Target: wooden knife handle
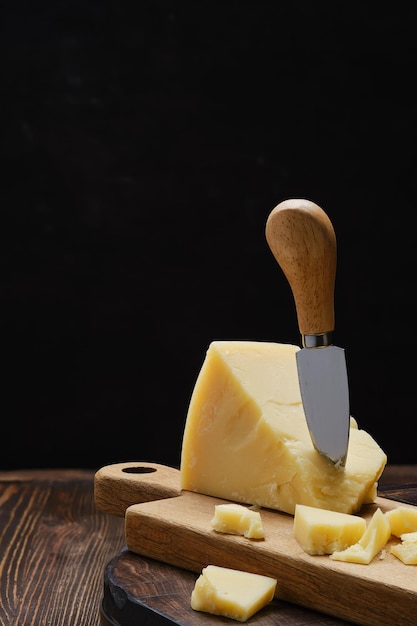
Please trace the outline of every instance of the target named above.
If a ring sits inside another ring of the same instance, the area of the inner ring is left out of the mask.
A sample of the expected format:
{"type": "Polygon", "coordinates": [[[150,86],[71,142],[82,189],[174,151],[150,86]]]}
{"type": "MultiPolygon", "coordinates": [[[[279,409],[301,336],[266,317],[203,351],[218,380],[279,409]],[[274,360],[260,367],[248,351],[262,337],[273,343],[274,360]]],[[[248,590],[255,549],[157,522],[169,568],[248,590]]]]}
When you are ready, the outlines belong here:
{"type": "Polygon", "coordinates": [[[334,290],[336,270],[336,237],[331,221],[325,212],[313,202],[303,199],[290,199],[280,203],[271,211],[266,224],[266,237],[269,247],[284,273],[291,287],[295,302],[299,329],[302,335],[330,333],[334,330],[334,290]]]}

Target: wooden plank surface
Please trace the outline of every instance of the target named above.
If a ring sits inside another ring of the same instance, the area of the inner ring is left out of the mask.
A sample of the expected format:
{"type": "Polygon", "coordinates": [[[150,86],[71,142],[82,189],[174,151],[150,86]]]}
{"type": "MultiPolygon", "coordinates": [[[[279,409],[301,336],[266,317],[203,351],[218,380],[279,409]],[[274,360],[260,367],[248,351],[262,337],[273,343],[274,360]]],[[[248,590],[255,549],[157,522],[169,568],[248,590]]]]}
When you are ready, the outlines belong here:
{"type": "MultiPolygon", "coordinates": [[[[355,623],[373,626],[410,626],[417,623],[417,578],[415,568],[403,564],[389,553],[389,543],[384,558],[376,557],[370,565],[334,562],[328,557],[313,557],[306,554],[293,538],[293,516],[265,509],[261,512],[266,536],[265,541],[254,542],[238,536],[215,533],[210,524],[215,504],[225,501],[195,493],[183,492],[178,496],[171,474],[170,481],[174,496],[160,500],[141,502],[140,489],[146,490],[146,474],[142,473],[138,480],[137,500],[140,504],[130,505],[126,512],[126,546],[136,554],[197,573],[209,563],[242,569],[275,577],[278,581],[276,598],[355,623]]],[[[384,511],[399,506],[398,502],[379,497],[375,504],[363,507],[361,514],[369,520],[378,505],[384,511]]],[[[157,493],[158,474],[162,483],[166,468],[155,466],[152,476],[152,492],[157,493]]],[[[124,478],[118,480],[116,500],[121,505],[120,495],[124,478]]],[[[134,479],[132,470],[128,478],[131,495],[134,479]]],[[[117,466],[116,472],[121,472],[121,466],[117,466]]],[[[96,487],[99,496],[103,490],[96,487]]],[[[107,484],[107,493],[111,492],[107,484]]],[[[149,500],[145,492],[144,499],[149,500]]]]}
{"type": "Polygon", "coordinates": [[[85,470],[19,470],[11,472],[0,472],[0,622],[1,626],[87,626],[99,626],[103,583],[103,573],[108,562],[124,546],[124,525],[122,519],[106,515],[96,509],[94,498],[94,472],[85,470]]]}
{"type": "MultiPolygon", "coordinates": [[[[142,622],[152,626],[182,623],[191,626],[198,623],[189,616],[190,588],[196,577],[194,573],[131,553],[126,554],[123,516],[108,515],[97,509],[94,498],[94,470],[70,469],[19,470],[0,471],[0,625],[5,626],[81,626],[97,626],[111,624],[100,614],[106,568],[116,561],[117,566],[113,570],[113,605],[107,604],[112,619],[112,612],[119,608],[118,595],[132,605],[142,605],[145,616],[142,622]],[[132,585],[126,587],[133,595],[124,595],[129,572],[132,585]],[[185,584],[182,580],[183,575],[189,581],[185,584]]],[[[299,626],[343,624],[334,618],[277,600],[277,612],[262,614],[263,619],[269,614],[275,625],[299,626]]],[[[404,495],[409,502],[413,492],[407,485],[417,484],[417,466],[386,466],[380,485],[382,489],[404,495]]],[[[230,620],[204,615],[204,625],[231,624],[230,620]]],[[[131,626],[129,622],[120,622],[121,626],[131,626]]],[[[142,621],[134,621],[133,626],[138,626],[142,621]]],[[[258,614],[253,620],[258,624],[258,614]]],[[[132,465],[141,467],[141,462],[132,465]]]]}

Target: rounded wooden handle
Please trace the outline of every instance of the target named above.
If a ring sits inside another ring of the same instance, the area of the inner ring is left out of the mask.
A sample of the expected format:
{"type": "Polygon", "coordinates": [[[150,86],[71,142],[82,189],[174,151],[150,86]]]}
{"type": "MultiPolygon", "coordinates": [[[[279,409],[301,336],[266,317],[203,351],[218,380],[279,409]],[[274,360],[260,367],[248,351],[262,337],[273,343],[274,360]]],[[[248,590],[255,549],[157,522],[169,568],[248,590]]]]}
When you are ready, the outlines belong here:
{"type": "Polygon", "coordinates": [[[127,508],[134,504],[181,496],[180,475],[180,470],[171,467],[153,463],[139,461],[135,462],[123,462],[102,467],[95,473],[94,482],[94,501],[97,509],[109,514],[124,516],[127,508]]]}
{"type": "Polygon", "coordinates": [[[271,211],[266,224],[266,237],[269,247],[284,273],[291,287],[295,302],[299,329],[302,335],[330,333],[334,330],[334,290],[336,270],[336,237],[331,221],[325,212],[313,202],[302,199],[290,199],[280,203],[271,211]]]}

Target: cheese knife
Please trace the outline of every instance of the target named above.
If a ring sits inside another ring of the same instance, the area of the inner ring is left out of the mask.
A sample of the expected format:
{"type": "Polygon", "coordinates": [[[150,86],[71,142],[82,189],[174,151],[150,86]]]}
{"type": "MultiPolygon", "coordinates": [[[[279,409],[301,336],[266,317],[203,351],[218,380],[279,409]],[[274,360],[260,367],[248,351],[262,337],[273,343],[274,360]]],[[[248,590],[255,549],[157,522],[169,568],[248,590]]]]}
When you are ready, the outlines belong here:
{"type": "Polygon", "coordinates": [[[349,391],[345,352],[342,348],[333,345],[333,333],[335,324],[334,305],[334,291],[336,271],[336,238],[333,226],[328,216],[317,204],[305,199],[288,199],[279,204],[270,212],[266,225],[266,237],[268,245],[290,284],[295,303],[302,345],[296,356],[301,396],[307,423],[314,447],[337,466],[345,467],[348,447],[350,420],[349,391]]]}

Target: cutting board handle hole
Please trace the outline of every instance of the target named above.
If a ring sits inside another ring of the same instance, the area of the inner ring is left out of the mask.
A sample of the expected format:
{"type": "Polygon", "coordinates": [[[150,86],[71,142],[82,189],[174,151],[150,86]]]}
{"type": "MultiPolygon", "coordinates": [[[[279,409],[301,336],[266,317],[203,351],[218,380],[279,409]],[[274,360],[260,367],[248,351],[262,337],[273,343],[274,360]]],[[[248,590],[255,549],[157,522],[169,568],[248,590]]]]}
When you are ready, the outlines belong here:
{"type": "Polygon", "coordinates": [[[141,474],[152,473],[158,470],[155,468],[143,466],[137,466],[135,467],[127,467],[122,469],[122,472],[132,474],[141,474]]]}

